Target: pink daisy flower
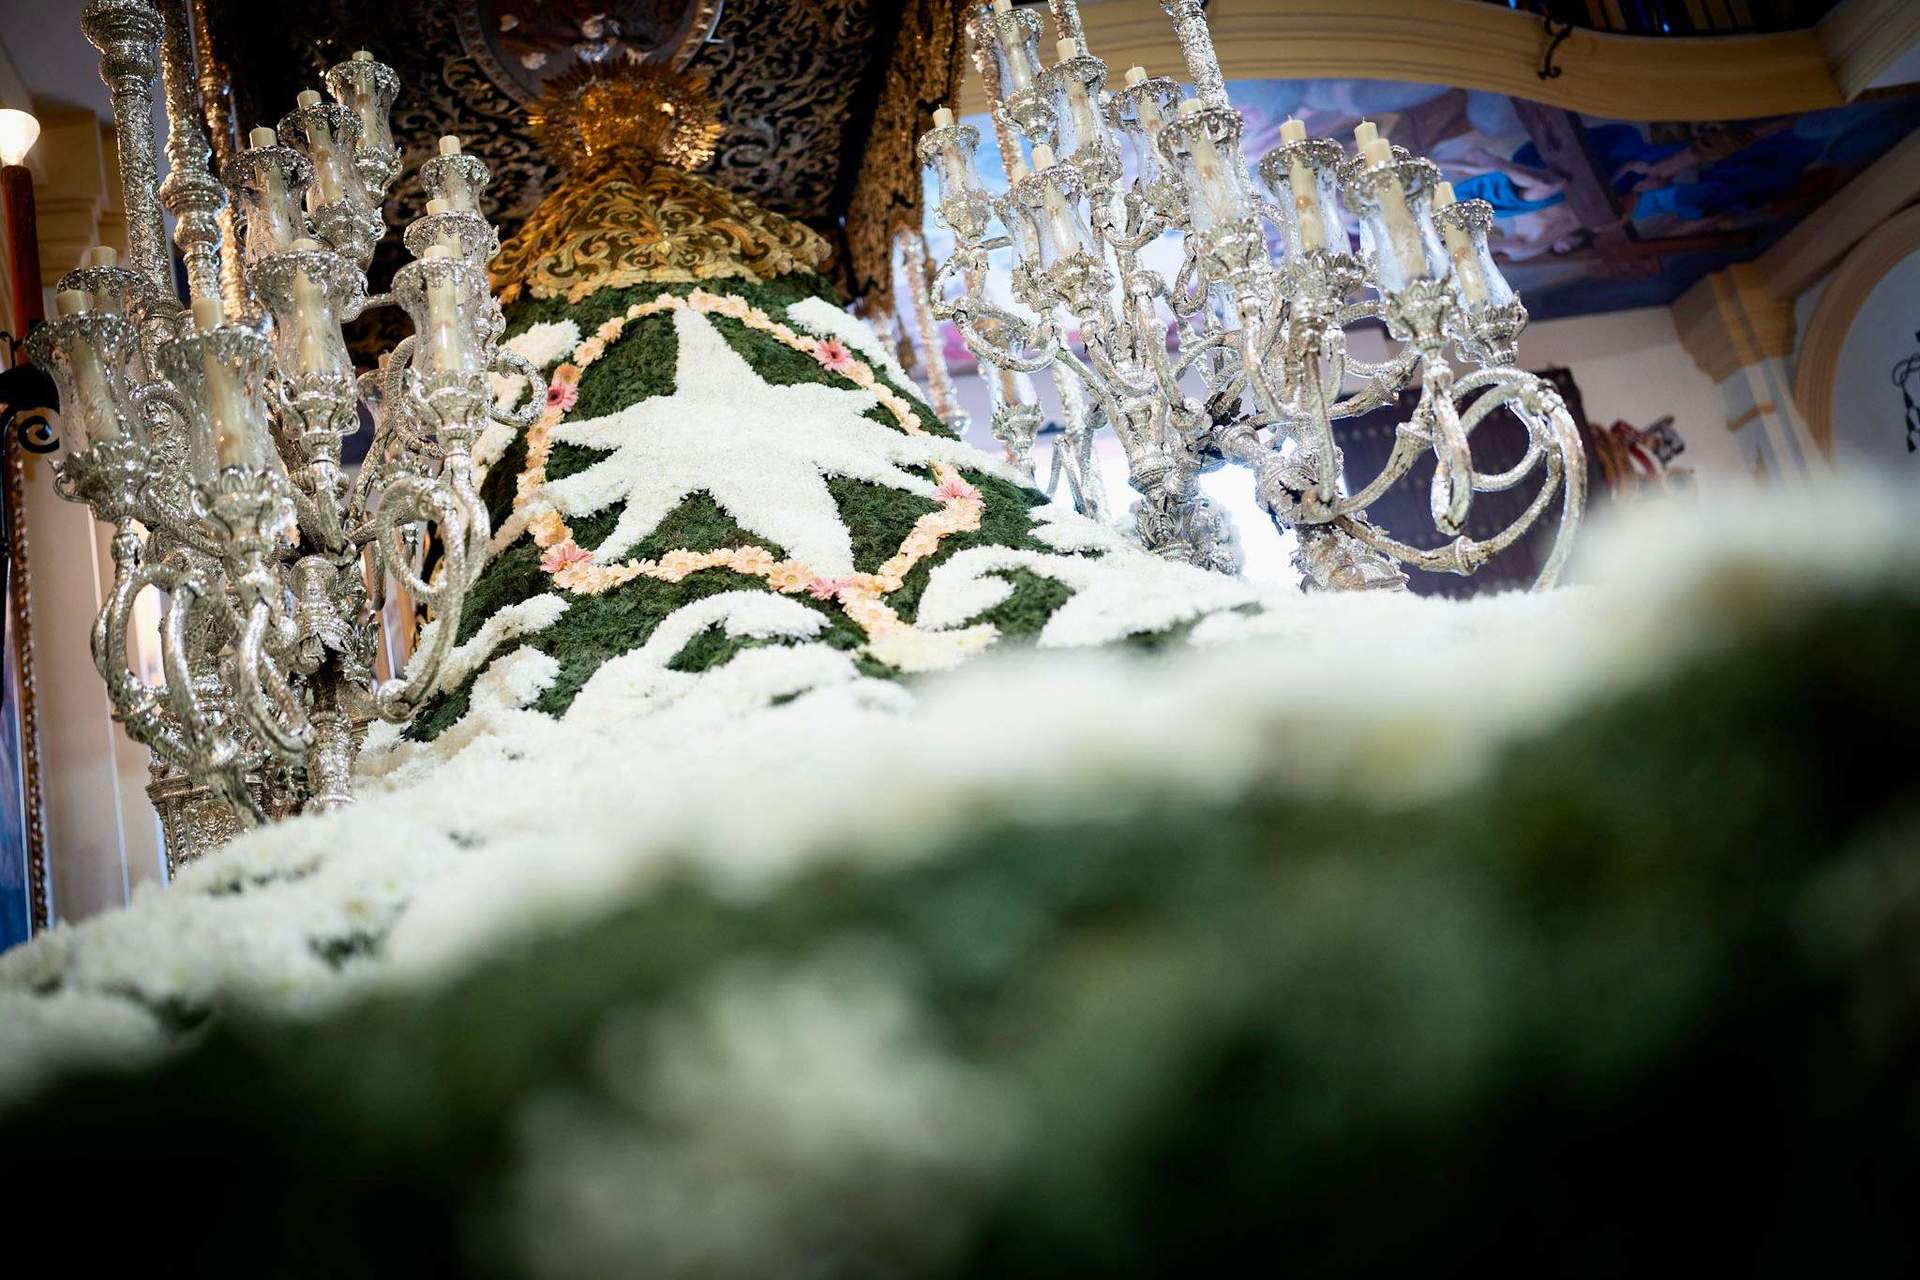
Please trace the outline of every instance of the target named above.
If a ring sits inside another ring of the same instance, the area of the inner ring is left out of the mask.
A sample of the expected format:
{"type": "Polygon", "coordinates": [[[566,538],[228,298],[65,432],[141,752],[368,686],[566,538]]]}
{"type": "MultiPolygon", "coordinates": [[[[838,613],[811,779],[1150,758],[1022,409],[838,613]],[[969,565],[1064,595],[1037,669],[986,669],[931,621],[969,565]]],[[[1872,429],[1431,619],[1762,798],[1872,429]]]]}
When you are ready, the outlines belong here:
{"type": "Polygon", "coordinates": [[[573,383],[556,380],[548,384],[546,399],[547,409],[565,412],[571,410],[575,404],[578,396],[577,386],[573,383]]]}
{"type": "Polygon", "coordinates": [[[828,370],[838,373],[844,373],[854,365],[854,357],[850,349],[838,339],[828,338],[817,343],[814,354],[817,361],[828,370]]]}
{"type": "Polygon", "coordinates": [[[816,578],[808,585],[808,590],[814,599],[823,601],[835,598],[851,584],[851,580],[843,579],[816,578]]]}
{"type": "Polygon", "coordinates": [[[941,485],[936,491],[936,496],[943,500],[979,500],[981,496],[977,488],[963,479],[957,476],[941,485]]]}
{"type": "Polygon", "coordinates": [[[557,573],[574,564],[590,560],[590,553],[578,546],[573,540],[569,538],[547,549],[540,562],[542,569],[549,573],[557,573]]]}

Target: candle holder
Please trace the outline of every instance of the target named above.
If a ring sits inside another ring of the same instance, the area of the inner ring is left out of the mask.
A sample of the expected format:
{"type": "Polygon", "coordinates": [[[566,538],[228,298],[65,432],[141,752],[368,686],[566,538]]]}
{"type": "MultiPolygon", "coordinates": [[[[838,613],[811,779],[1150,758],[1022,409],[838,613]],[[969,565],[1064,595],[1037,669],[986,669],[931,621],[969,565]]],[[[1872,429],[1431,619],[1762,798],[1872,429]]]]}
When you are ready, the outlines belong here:
{"type": "Polygon", "coordinates": [[[1284,144],[1260,160],[1259,177],[1271,195],[1285,239],[1285,258],[1298,269],[1310,268],[1327,274],[1321,292],[1342,297],[1361,286],[1365,276],[1346,236],[1340,192],[1345,153],[1337,143],[1322,139],[1284,144]]]}
{"type": "Polygon", "coordinates": [[[1041,31],[1040,18],[1030,10],[1013,10],[997,3],[992,14],[985,19],[985,30],[990,33],[990,55],[997,70],[1003,97],[998,105],[1021,130],[1040,141],[1053,141],[1055,120],[1050,93],[1042,82],[1038,42],[1041,31]]]}
{"type": "MultiPolygon", "coordinates": [[[[487,168],[457,153],[436,160],[434,183],[468,207],[433,211],[404,232],[419,259],[397,273],[393,292],[370,297],[365,267],[385,229],[378,204],[399,171],[385,117],[400,84],[391,69],[359,54],[324,77],[333,103],[309,91],[276,130],[257,130],[225,172],[245,224],[246,282],[272,320],[269,328],[226,320],[211,273],[190,274],[190,307],[172,293],[170,273],[92,264],[62,278],[63,316],[35,333],[30,349],[59,382],[74,449],[56,465],[56,489],[113,526],[114,582],[94,628],[93,652],[117,719],[155,755],[155,795],[175,867],[246,825],[351,803],[351,762],[371,718],[404,721],[434,689],[492,530],[472,476],[471,443],[490,420],[527,426],[535,407],[496,413],[486,392],[493,373],[544,383],[535,368],[497,345],[505,323],[484,282],[498,238],[477,210],[487,168]],[[376,675],[374,657],[390,595],[432,611],[442,625],[404,670],[376,675]],[[354,368],[340,326],[370,307],[403,307],[417,328],[371,371],[354,368]],[[151,587],[164,595],[160,642],[165,684],[149,685],[128,666],[126,639],[136,600],[151,587]],[[342,441],[371,417],[374,441],[355,475],[342,468],[342,441]],[[431,582],[423,575],[419,549],[433,541],[445,549],[431,582]]],[[[165,195],[139,163],[151,100],[115,93],[129,221],[157,223],[165,195]]],[[[139,0],[94,0],[104,63],[149,57],[166,24],[139,0]]],[[[167,38],[161,57],[191,60],[192,42],[167,38]]],[[[198,84],[191,64],[168,67],[168,84],[198,84]]]]}
{"type": "Polygon", "coordinates": [[[1434,216],[1448,246],[1459,305],[1449,316],[1449,332],[1464,355],[1485,365],[1510,365],[1516,359],[1518,338],[1528,322],[1526,309],[1511,287],[1494,258],[1488,240],[1494,217],[1493,207],[1484,200],[1470,200],[1440,207],[1434,216]]]}
{"type": "Polygon", "coordinates": [[[307,189],[307,212],[315,235],[365,268],[386,226],[356,164],[356,146],[361,130],[353,109],[338,103],[323,103],[315,91],[301,93],[299,106],[280,121],[276,133],[300,151],[311,166],[312,180],[307,189]]]}
{"type": "MultiPolygon", "coordinates": [[[[143,435],[141,413],[132,396],[133,375],[130,367],[138,352],[138,328],[119,312],[79,309],[66,311],[27,335],[28,358],[52,375],[59,393],[64,440],[73,452],[83,452],[91,445],[138,439],[143,435]]],[[[63,290],[59,300],[70,305],[89,296],[75,290],[63,290]]]]}
{"type": "MultiPolygon", "coordinates": [[[[996,3],[974,9],[967,26],[1012,181],[987,218],[973,198],[941,199],[939,212],[958,242],[932,283],[933,311],[951,321],[996,386],[995,436],[1016,442],[1032,396],[1005,379],[1050,369],[1066,401],[1091,406],[1077,422],[1113,432],[1126,455],[1135,502],[1131,531],[1150,551],[1228,572],[1241,563],[1232,524],[1197,489],[1197,476],[1229,462],[1252,471],[1257,502],[1298,544],[1294,564],[1312,590],[1405,589],[1404,566],[1467,574],[1522,537],[1559,497],[1559,529],[1535,585],[1556,582],[1584,507],[1584,459],[1574,422],[1550,385],[1510,366],[1525,314],[1486,249],[1489,208],[1445,201],[1438,169],[1361,125],[1354,154],[1290,121],[1258,167],[1264,192],[1255,192],[1241,153],[1243,123],[1231,106],[1199,0],[1166,0],[1194,93],[1184,102],[1177,82],[1132,67],[1109,93],[1105,66],[1086,45],[1075,0],[1049,0],[1063,56],[1054,68],[1038,68],[1038,17],[996,3]],[[1430,513],[1446,544],[1416,548],[1370,523],[1366,511],[1426,453],[1435,457],[1430,513]],[[1416,384],[1421,398],[1379,473],[1348,477],[1338,435],[1343,421],[1385,406],[1416,384]],[[1530,445],[1522,465],[1493,475],[1476,471],[1469,441],[1491,413],[1509,413],[1525,427],[1530,445]],[[1533,476],[1541,486],[1523,514],[1484,540],[1464,533],[1474,493],[1511,488],[1533,476]],[[1376,364],[1348,353],[1348,328],[1383,323],[1398,348],[1376,364]],[[1142,262],[1142,250],[1170,230],[1182,238],[1181,268],[1171,282],[1142,262]],[[994,301],[987,291],[993,270],[1005,271],[1013,306],[994,301]],[[1033,146],[1035,173],[1020,173],[1022,139],[1033,146]],[[1068,340],[1061,311],[1076,321],[1082,350],[1068,340]],[[1357,249],[1345,219],[1356,217],[1357,249]]],[[[1081,511],[1102,517],[1086,427],[1080,424],[1064,468],[1081,511]]],[[[937,128],[920,148],[945,195],[975,190],[937,128]]]]}
{"type": "Polygon", "coordinates": [[[352,112],[357,131],[352,163],[365,189],[381,200],[402,169],[391,134],[390,110],[402,87],[394,70],[373,60],[370,51],[356,51],[350,60],[328,70],[322,79],[332,98],[352,112]]]}
{"type": "Polygon", "coordinates": [[[244,250],[248,263],[289,250],[295,241],[309,237],[305,193],[313,178],[313,167],[300,152],[279,142],[276,130],[256,129],[251,136],[253,146],[235,155],[224,176],[237,199],[245,224],[244,250]]]}
{"type": "Polygon", "coordinates": [[[992,211],[989,200],[973,176],[975,161],[981,138],[973,125],[950,125],[936,127],[923,135],[916,145],[916,153],[921,163],[935,178],[941,215],[948,225],[965,229],[970,240],[983,239],[992,211]]]}
{"type": "Polygon", "coordinates": [[[1102,102],[1107,68],[1101,60],[1078,53],[1078,41],[1062,40],[1061,61],[1041,74],[1040,83],[1052,99],[1055,122],[1055,150],[1060,159],[1078,170],[1089,189],[1098,189],[1117,180],[1122,174],[1121,156],[1111,136],[1102,102]]]}

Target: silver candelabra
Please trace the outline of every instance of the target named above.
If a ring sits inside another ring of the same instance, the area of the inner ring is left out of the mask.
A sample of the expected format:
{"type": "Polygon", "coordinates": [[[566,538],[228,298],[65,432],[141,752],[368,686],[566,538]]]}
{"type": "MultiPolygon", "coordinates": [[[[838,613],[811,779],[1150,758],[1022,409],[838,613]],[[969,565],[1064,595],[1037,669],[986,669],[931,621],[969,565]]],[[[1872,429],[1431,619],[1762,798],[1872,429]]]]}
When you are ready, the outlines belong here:
{"type": "Polygon", "coordinates": [[[450,137],[420,170],[430,210],[404,231],[413,260],[395,272],[388,292],[371,294],[366,270],[384,230],[383,198],[402,168],[387,123],[399,78],[365,52],[326,72],[327,97],[308,90],[275,129],[256,128],[215,180],[201,126],[192,34],[183,3],[90,0],[81,19],[112,92],[129,229],[129,265],[100,249],[58,283],[57,317],[34,333],[29,350],[59,383],[66,457],[57,465],[57,490],[113,527],[114,582],[91,639],[116,717],[153,753],[172,863],[269,816],[346,805],[359,734],[373,717],[402,721],[432,692],[490,538],[488,513],[476,490],[471,447],[489,420],[527,426],[539,397],[517,413],[494,409],[489,374],[515,374],[544,385],[534,368],[496,344],[504,325],[484,271],[499,242],[477,205],[489,172],[450,137]],[[341,324],[380,305],[402,307],[415,330],[369,371],[354,368],[341,324]],[[406,667],[376,675],[382,612],[391,596],[440,619],[406,667]],[[137,599],[151,587],[164,597],[159,639],[165,684],[153,686],[129,667],[127,637],[137,599]],[[150,111],[156,61],[165,72],[169,178],[156,184],[150,111]],[[342,446],[365,416],[373,423],[373,443],[357,471],[343,464],[342,446]],[[230,188],[245,220],[244,242],[222,244],[220,214],[230,188]],[[178,297],[161,212],[172,213],[189,296],[178,297]],[[438,567],[422,569],[431,544],[438,567]]]}
{"type": "Polygon", "coordinates": [[[973,13],[968,30],[1010,182],[1005,195],[989,196],[975,169],[980,133],[942,109],[917,146],[937,185],[939,214],[958,242],[933,282],[936,314],[953,322],[988,376],[995,438],[1027,469],[1041,416],[1029,375],[1051,373],[1067,417],[1053,463],[1083,512],[1106,516],[1091,443],[1103,428],[1121,441],[1134,490],[1133,530],[1145,546],[1168,557],[1231,572],[1241,563],[1230,519],[1198,490],[1199,475],[1228,461],[1251,468],[1259,505],[1298,539],[1295,562],[1308,585],[1324,589],[1405,588],[1403,565],[1468,574],[1520,538],[1563,492],[1559,532],[1537,584],[1556,581],[1584,504],[1585,464],[1576,427],[1552,385],[1511,365],[1527,313],[1501,274],[1487,243],[1493,210],[1482,200],[1457,201],[1431,161],[1414,158],[1363,123],[1354,156],[1289,119],[1253,184],[1241,153],[1242,120],[1230,104],[1200,0],[1163,0],[1194,86],[1189,98],[1175,81],[1132,68],[1110,93],[1105,63],[1088,52],[1076,0],[1048,0],[1058,39],[1056,65],[1041,67],[1039,15],[997,0],[973,13]],[[1390,403],[1417,380],[1420,398],[1379,475],[1354,486],[1345,475],[1335,424],[1390,403]],[[1430,515],[1448,544],[1430,551],[1400,542],[1369,522],[1365,511],[1429,450],[1435,455],[1430,515]],[[1476,426],[1501,409],[1517,415],[1529,435],[1524,459],[1497,475],[1477,471],[1469,444],[1476,426]],[[1513,488],[1540,472],[1540,492],[1508,527],[1483,540],[1463,532],[1475,493],[1513,488]],[[1381,321],[1400,350],[1379,364],[1349,355],[1347,330],[1381,321]],[[1174,281],[1141,265],[1141,252],[1170,229],[1182,236],[1185,257],[1174,281]],[[1357,216],[1357,247],[1347,233],[1344,209],[1357,216]]]}

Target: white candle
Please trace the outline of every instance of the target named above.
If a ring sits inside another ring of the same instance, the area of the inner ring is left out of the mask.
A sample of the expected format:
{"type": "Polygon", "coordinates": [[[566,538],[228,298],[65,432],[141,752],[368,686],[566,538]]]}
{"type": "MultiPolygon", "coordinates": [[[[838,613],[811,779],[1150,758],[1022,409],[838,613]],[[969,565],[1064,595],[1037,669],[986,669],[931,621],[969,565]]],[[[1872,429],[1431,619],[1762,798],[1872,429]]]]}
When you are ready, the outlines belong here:
{"type": "MultiPolygon", "coordinates": [[[[1389,248],[1399,263],[1404,278],[1408,281],[1424,278],[1427,273],[1424,245],[1398,178],[1390,174],[1374,188],[1390,243],[1389,248]]],[[[1393,161],[1390,145],[1385,139],[1376,137],[1364,147],[1364,158],[1369,168],[1377,171],[1390,166],[1393,161]]]]}
{"type": "MultiPolygon", "coordinates": [[[[1017,24],[1008,24],[997,31],[1003,74],[1002,95],[1007,96],[1027,89],[1032,84],[1032,69],[1028,63],[1025,41],[1017,24]]],[[[1011,0],[994,0],[994,15],[1001,16],[1011,13],[1011,0]]]]}
{"type": "MultiPolygon", "coordinates": [[[[291,320],[295,372],[299,374],[331,373],[336,371],[332,345],[327,330],[334,322],[331,300],[303,266],[292,274],[293,314],[291,320]]],[[[302,239],[293,243],[294,250],[309,252],[321,250],[323,246],[315,241],[302,239]]]]}
{"type": "MultiPolygon", "coordinates": [[[[387,119],[379,109],[378,95],[371,76],[355,77],[351,103],[360,125],[360,143],[363,147],[374,146],[390,148],[391,142],[387,119]]],[[[373,62],[373,56],[369,50],[359,50],[350,55],[353,62],[373,62]]]]}
{"type": "MultiPolygon", "coordinates": [[[[1227,171],[1228,166],[1207,129],[1196,129],[1189,136],[1189,144],[1198,196],[1211,215],[1214,226],[1238,220],[1242,213],[1227,171]]],[[[1179,114],[1182,118],[1193,118],[1200,111],[1201,105],[1197,99],[1186,99],[1180,103],[1179,114]]]]}
{"type": "MultiPolygon", "coordinates": [[[[84,256],[82,265],[97,268],[111,268],[117,265],[118,251],[109,246],[101,245],[89,249],[84,256]]],[[[113,314],[119,314],[123,311],[121,299],[113,292],[104,290],[90,295],[92,304],[91,309],[98,312],[113,314]]]]}
{"type": "Polygon", "coordinates": [[[954,114],[950,108],[943,106],[936,109],[933,114],[933,123],[936,128],[951,128],[955,122],[954,114]]]}
{"type": "MultiPolygon", "coordinates": [[[[290,220],[284,175],[278,165],[273,163],[259,163],[255,170],[259,178],[261,189],[257,206],[248,210],[248,230],[250,244],[258,235],[264,239],[257,252],[286,250],[295,238],[296,231],[290,220]],[[257,232],[255,228],[256,217],[261,222],[257,232]]],[[[253,129],[249,135],[250,145],[256,149],[278,145],[277,134],[272,128],[253,129]]]]}
{"type": "MultiPolygon", "coordinates": [[[[1450,219],[1441,221],[1441,229],[1454,270],[1456,286],[1464,302],[1477,306],[1487,301],[1487,289],[1469,234],[1450,219]]],[[[1434,205],[1436,212],[1456,204],[1456,194],[1451,183],[1442,181],[1436,189],[1434,205]]]]}
{"type": "Polygon", "coordinates": [[[1157,153],[1158,139],[1166,124],[1165,114],[1159,102],[1148,94],[1137,99],[1137,114],[1144,130],[1157,153]]]}
{"type": "MultiPolygon", "coordinates": [[[[450,170],[447,177],[441,186],[449,209],[464,212],[478,212],[475,195],[464,175],[450,170]]],[[[440,156],[454,156],[462,154],[462,141],[457,135],[445,135],[439,139],[438,148],[440,156]]]]}
{"type": "MultiPolygon", "coordinates": [[[[464,369],[468,362],[468,346],[459,311],[457,287],[450,277],[435,279],[430,276],[425,293],[429,327],[426,345],[430,363],[437,371],[452,372],[464,369]]],[[[424,260],[445,260],[454,256],[444,245],[436,244],[426,249],[424,260]]]]}
{"type": "Polygon", "coordinates": [[[1357,150],[1364,154],[1366,150],[1378,137],[1377,127],[1372,121],[1362,120],[1357,125],[1354,132],[1354,137],[1357,150]]]}
{"type": "MultiPolygon", "coordinates": [[[[344,179],[339,169],[341,161],[334,147],[330,127],[323,117],[315,117],[304,125],[308,144],[308,155],[314,171],[313,185],[310,192],[310,206],[316,208],[345,199],[344,179]]],[[[317,91],[307,90],[297,95],[296,104],[303,109],[319,106],[321,98],[317,91]]]]}
{"type": "MultiPolygon", "coordinates": [[[[243,465],[249,458],[252,425],[245,398],[233,372],[208,348],[202,348],[201,363],[207,394],[207,405],[213,437],[213,454],[219,467],[243,465]]],[[[219,298],[204,297],[193,300],[192,309],[196,332],[204,334],[221,325],[224,319],[219,298]]]]}
{"type": "MultiPolygon", "coordinates": [[[[73,375],[77,402],[70,414],[63,415],[63,422],[76,438],[68,443],[74,451],[86,448],[90,442],[117,437],[118,424],[109,374],[95,347],[85,338],[77,335],[65,346],[73,375]]],[[[55,300],[57,314],[62,317],[85,313],[92,309],[88,295],[78,289],[58,293],[55,300]]]]}
{"type": "MultiPolygon", "coordinates": [[[[449,229],[442,227],[434,242],[435,246],[444,246],[452,256],[460,256],[463,251],[461,243],[455,234],[449,229]]],[[[437,197],[427,200],[426,211],[429,216],[436,216],[450,211],[451,205],[446,198],[437,197]]]]}
{"type": "MultiPolygon", "coordinates": [[[[1325,248],[1326,236],[1319,205],[1317,184],[1312,169],[1297,155],[1289,163],[1289,182],[1299,234],[1301,251],[1305,252],[1325,248]]],[[[1306,141],[1306,128],[1303,121],[1290,117],[1282,124],[1281,135],[1283,144],[1296,144],[1306,141]]]]}
{"type": "MultiPolygon", "coordinates": [[[[1104,130],[1086,83],[1075,76],[1063,76],[1063,87],[1077,147],[1103,137],[1104,130]]],[[[1058,42],[1056,47],[1059,60],[1064,63],[1080,56],[1080,46],[1076,40],[1066,39],[1058,42]]]]}
{"type": "MultiPolygon", "coordinates": [[[[1050,182],[1042,185],[1044,213],[1058,253],[1063,256],[1074,253],[1085,246],[1076,213],[1056,184],[1050,182]]],[[[1033,149],[1033,166],[1036,171],[1044,171],[1053,167],[1057,162],[1052,148],[1045,144],[1036,144],[1033,149]]]]}

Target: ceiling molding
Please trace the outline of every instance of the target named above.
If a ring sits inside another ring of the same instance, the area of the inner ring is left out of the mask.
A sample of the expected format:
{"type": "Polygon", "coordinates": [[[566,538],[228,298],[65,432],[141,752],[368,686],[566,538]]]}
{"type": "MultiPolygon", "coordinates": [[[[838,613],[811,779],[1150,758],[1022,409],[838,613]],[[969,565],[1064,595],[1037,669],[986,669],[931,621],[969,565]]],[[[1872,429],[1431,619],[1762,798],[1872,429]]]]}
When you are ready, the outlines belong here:
{"type": "Polygon", "coordinates": [[[1736,264],[1699,280],[1672,304],[1671,311],[1680,341],[1704,373],[1716,383],[1724,382],[1743,368],[1792,354],[1794,343],[1794,309],[1790,302],[1780,299],[1765,288],[1751,264],[1736,264]]]}
{"type": "MultiPolygon", "coordinates": [[[[1614,119],[1681,122],[1795,113],[1840,105],[1845,100],[1814,31],[1722,37],[1631,37],[1577,30],[1561,45],[1555,60],[1563,74],[1546,81],[1537,75],[1547,40],[1539,17],[1474,0],[1212,0],[1207,12],[1222,67],[1228,79],[1373,78],[1486,90],[1614,119]]],[[[1089,50],[1118,70],[1137,63],[1152,73],[1186,77],[1170,22],[1157,0],[1107,0],[1081,9],[1089,50]]],[[[977,77],[967,78],[959,105],[966,114],[988,109],[977,77]]],[[[1895,8],[1911,6],[1911,0],[1889,0],[1895,8]]]]}
{"type": "Polygon", "coordinates": [[[1858,313],[1874,290],[1893,268],[1920,249],[1920,206],[1903,211],[1864,238],[1834,272],[1808,320],[1795,373],[1793,394],[1813,440],[1830,456],[1832,449],[1832,407],[1838,360],[1858,313]]]}
{"type": "Polygon", "coordinates": [[[1899,210],[1920,201],[1920,131],[1906,137],[1817,208],[1755,261],[1755,266],[1767,289],[1777,297],[1790,300],[1809,288],[1869,234],[1899,210]]]}
{"type": "Polygon", "coordinates": [[[1910,0],[1844,0],[1815,28],[1815,35],[1832,70],[1835,81],[1845,98],[1849,101],[1868,88],[1920,42],[1920,5],[1910,0]]]}

